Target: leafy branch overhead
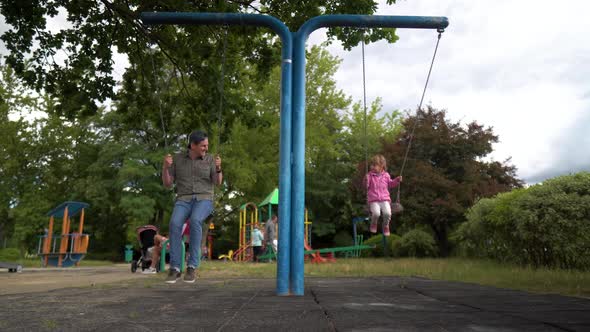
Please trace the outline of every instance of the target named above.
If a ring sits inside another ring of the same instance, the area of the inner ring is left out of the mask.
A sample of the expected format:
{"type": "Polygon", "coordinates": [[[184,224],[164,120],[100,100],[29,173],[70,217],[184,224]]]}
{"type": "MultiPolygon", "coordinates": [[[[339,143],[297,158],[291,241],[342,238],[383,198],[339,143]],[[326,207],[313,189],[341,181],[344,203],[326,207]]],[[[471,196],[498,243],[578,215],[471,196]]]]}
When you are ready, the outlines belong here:
{"type": "MultiPolygon", "coordinates": [[[[277,0],[255,1],[201,1],[181,2],[170,0],[149,1],[91,0],[70,1],[62,0],[50,0],[30,1],[9,0],[1,2],[0,11],[10,28],[1,37],[9,51],[5,61],[27,85],[38,91],[43,90],[59,99],[57,111],[68,118],[90,116],[98,111],[98,103],[115,98],[115,52],[126,55],[131,65],[144,63],[154,45],[175,68],[185,85],[188,79],[207,86],[206,78],[219,71],[219,50],[223,33],[221,27],[202,26],[198,27],[144,26],[138,17],[141,12],[162,11],[260,13],[274,16],[285,22],[294,32],[306,19],[323,14],[373,14],[377,8],[377,2],[372,0],[350,1],[305,1],[301,2],[277,0]]],[[[270,69],[279,62],[278,39],[268,38],[268,31],[249,27],[235,27],[230,29],[231,51],[228,67],[256,66],[262,75],[268,76],[270,69]]],[[[347,29],[331,29],[328,33],[329,39],[340,39],[347,50],[361,41],[362,31],[347,29]]],[[[393,30],[371,30],[366,40],[375,41],[383,38],[393,43],[397,38],[393,30]]],[[[386,4],[393,4],[395,0],[388,0],[386,4]]]]}

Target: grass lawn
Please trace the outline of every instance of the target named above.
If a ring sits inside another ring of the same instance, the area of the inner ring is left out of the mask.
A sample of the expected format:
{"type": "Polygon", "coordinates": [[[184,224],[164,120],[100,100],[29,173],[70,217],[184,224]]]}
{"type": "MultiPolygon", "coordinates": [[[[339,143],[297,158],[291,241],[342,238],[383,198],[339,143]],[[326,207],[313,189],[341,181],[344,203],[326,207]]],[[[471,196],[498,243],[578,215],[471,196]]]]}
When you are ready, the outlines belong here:
{"type": "MultiPolygon", "coordinates": [[[[511,289],[515,289],[538,293],[551,293],[590,298],[590,271],[553,270],[541,268],[537,269],[497,263],[492,261],[455,258],[437,259],[423,259],[407,258],[385,259],[363,258],[359,259],[339,259],[333,263],[315,264],[305,263],[305,277],[360,277],[383,276],[418,276],[441,280],[466,282],[511,289]]],[[[205,278],[232,277],[249,277],[276,278],[276,263],[270,263],[204,262],[201,267],[201,277],[205,278]]]]}
{"type": "MultiPolygon", "coordinates": [[[[551,293],[590,298],[590,271],[582,271],[524,267],[508,264],[502,264],[494,261],[457,258],[433,259],[399,258],[367,258],[349,259],[339,258],[336,262],[319,264],[305,263],[305,277],[360,277],[383,276],[418,276],[433,279],[474,283],[502,288],[515,289],[539,293],[551,293]]],[[[276,278],[276,263],[245,263],[214,261],[203,261],[200,271],[200,278],[276,278]]],[[[82,259],[79,267],[114,266],[114,262],[82,259]]],[[[41,267],[40,259],[22,259],[18,261],[26,268],[41,267]]]]}

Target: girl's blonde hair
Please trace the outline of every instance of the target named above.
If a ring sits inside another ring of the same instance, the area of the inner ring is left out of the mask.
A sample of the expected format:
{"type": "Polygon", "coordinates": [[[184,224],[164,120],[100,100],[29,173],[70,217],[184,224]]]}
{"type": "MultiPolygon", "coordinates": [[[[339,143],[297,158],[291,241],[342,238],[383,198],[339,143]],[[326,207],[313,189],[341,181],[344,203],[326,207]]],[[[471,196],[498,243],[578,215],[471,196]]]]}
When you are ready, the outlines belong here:
{"type": "Polygon", "coordinates": [[[384,156],[380,154],[376,154],[378,155],[374,155],[371,159],[371,165],[382,166],[380,167],[384,170],[386,170],[387,166],[386,164],[386,160],[384,156]]]}

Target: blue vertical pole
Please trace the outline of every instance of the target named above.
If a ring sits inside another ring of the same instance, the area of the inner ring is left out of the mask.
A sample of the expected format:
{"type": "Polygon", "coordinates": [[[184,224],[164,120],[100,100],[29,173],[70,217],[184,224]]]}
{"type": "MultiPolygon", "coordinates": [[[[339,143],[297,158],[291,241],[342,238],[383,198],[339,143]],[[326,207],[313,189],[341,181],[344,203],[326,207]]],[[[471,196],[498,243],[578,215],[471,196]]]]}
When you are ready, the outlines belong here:
{"type": "Polygon", "coordinates": [[[291,182],[292,186],[291,221],[291,273],[290,278],[292,295],[304,295],[304,221],[305,199],[305,82],[305,43],[308,36],[300,33],[294,33],[293,42],[293,81],[292,134],[292,147],[293,151],[292,176],[291,182]]]}
{"type": "Polygon", "coordinates": [[[288,29],[286,33],[282,38],[283,45],[282,50],[281,98],[280,136],[279,167],[279,209],[278,213],[279,221],[279,225],[277,263],[277,278],[276,291],[278,295],[289,295],[290,256],[291,246],[290,240],[292,219],[291,218],[291,170],[292,156],[291,151],[292,139],[291,135],[292,121],[291,117],[292,109],[292,36],[288,29]]]}

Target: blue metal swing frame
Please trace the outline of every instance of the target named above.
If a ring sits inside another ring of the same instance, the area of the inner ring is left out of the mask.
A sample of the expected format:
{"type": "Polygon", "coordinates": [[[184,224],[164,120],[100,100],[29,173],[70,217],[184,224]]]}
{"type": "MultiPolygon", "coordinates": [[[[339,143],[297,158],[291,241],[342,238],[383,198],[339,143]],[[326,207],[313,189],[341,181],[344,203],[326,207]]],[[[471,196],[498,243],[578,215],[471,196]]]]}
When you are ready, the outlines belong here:
{"type": "Polygon", "coordinates": [[[292,221],[304,221],[305,163],[305,44],[310,34],[317,29],[330,27],[389,28],[431,29],[439,30],[444,29],[450,24],[446,17],[416,16],[329,15],[320,16],[309,19],[295,32],[291,32],[287,26],[275,17],[257,14],[211,13],[153,12],[141,13],[141,20],[146,24],[205,25],[244,25],[268,27],[278,34],[282,41],[281,104],[279,187],[280,206],[279,217],[281,228],[279,235],[277,282],[276,294],[281,295],[295,295],[302,296],[304,292],[304,223],[292,221]]]}

